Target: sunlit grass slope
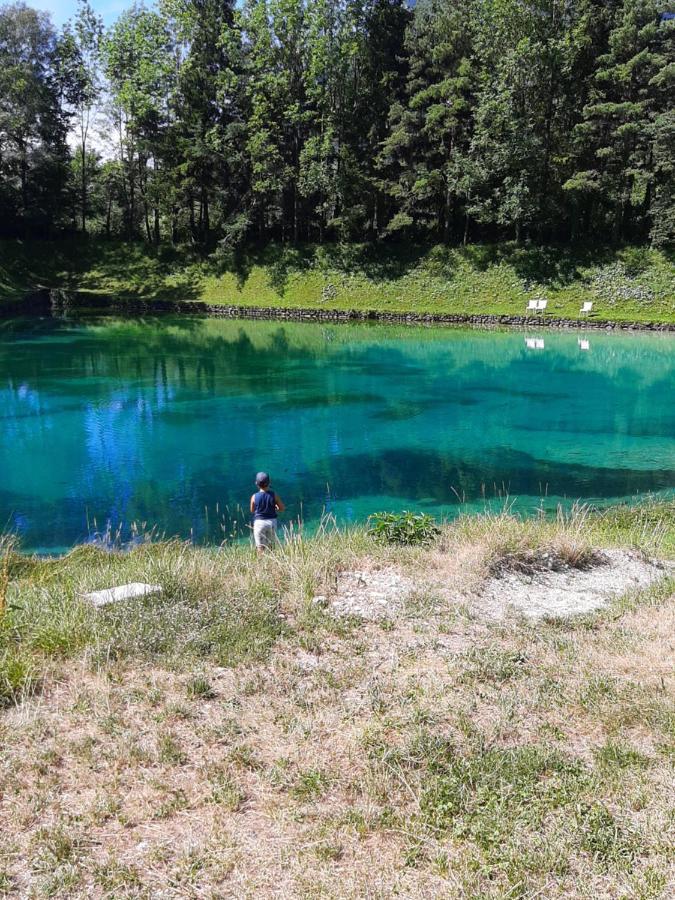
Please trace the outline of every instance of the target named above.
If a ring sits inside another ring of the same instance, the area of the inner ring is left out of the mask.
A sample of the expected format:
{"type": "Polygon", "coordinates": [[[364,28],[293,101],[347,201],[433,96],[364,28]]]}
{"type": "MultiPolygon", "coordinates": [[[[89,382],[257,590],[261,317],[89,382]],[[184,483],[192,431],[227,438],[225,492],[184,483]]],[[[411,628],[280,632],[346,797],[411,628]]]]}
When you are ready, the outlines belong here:
{"type": "Polygon", "coordinates": [[[600,319],[643,321],[675,321],[675,262],[672,254],[644,248],[550,247],[519,246],[511,243],[469,246],[465,248],[351,245],[288,247],[271,245],[262,250],[215,254],[200,259],[192,249],[163,247],[156,250],[140,244],[93,242],[85,243],[0,244],[0,297],[16,298],[36,284],[67,286],[117,298],[195,300],[213,304],[304,308],[376,310],[395,313],[522,314],[529,299],[548,299],[548,314],[577,319],[584,300],[594,301],[594,314],[600,319]]]}

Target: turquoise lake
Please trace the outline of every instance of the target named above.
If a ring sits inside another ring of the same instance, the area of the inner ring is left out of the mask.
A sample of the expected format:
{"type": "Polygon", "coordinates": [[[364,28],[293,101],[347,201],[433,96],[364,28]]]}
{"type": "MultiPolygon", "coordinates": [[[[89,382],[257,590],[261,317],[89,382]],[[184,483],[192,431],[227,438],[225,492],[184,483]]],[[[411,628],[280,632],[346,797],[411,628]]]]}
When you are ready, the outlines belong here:
{"type": "Polygon", "coordinates": [[[411,509],[448,517],[508,502],[525,514],[583,501],[601,505],[650,493],[675,493],[675,335],[560,331],[505,332],[364,325],[338,325],[162,318],[142,321],[29,319],[0,322],[0,529],[19,533],[24,549],[57,553],[107,528],[127,539],[133,527],[217,542],[248,523],[239,508],[247,504],[256,470],[267,469],[289,510],[285,521],[300,519],[312,528],[326,510],[343,522],[363,521],[375,511],[411,509]]]}

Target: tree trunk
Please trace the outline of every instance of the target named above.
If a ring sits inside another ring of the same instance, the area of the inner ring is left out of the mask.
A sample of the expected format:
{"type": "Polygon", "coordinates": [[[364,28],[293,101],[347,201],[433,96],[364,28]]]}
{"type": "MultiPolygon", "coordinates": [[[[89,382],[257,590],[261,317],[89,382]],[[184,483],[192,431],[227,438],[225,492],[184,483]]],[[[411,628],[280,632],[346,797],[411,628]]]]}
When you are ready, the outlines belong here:
{"type": "Polygon", "coordinates": [[[27,231],[28,227],[27,218],[27,208],[28,204],[27,187],[27,175],[28,167],[27,162],[26,147],[22,140],[18,142],[21,160],[20,165],[22,215],[24,220],[23,227],[24,237],[27,237],[27,231]]]}
{"type": "Polygon", "coordinates": [[[191,239],[193,243],[196,241],[196,227],[194,205],[194,199],[191,193],[189,204],[189,215],[190,231],[191,239]]]}
{"type": "Polygon", "coordinates": [[[108,191],[108,198],[106,214],[106,224],[105,228],[106,234],[106,238],[110,239],[111,221],[112,197],[112,191],[108,191]]]}
{"type": "MultiPolygon", "coordinates": [[[[153,230],[154,242],[157,246],[160,242],[160,214],[158,201],[153,206],[153,230]]],[[[156,159],[153,155],[153,167],[154,179],[157,179],[157,174],[158,168],[156,159]]],[[[157,189],[153,192],[157,197],[157,189]]]]}
{"type": "Polygon", "coordinates": [[[446,245],[450,240],[452,204],[452,191],[449,183],[446,187],[443,234],[446,245]]]}
{"type": "Polygon", "coordinates": [[[135,225],[136,212],[135,181],[132,169],[130,165],[128,168],[129,188],[129,199],[128,230],[128,239],[132,238],[135,225]]]}
{"type": "Polygon", "coordinates": [[[86,235],[86,216],[87,194],[86,160],[86,144],[84,140],[81,145],[81,207],[81,216],[82,232],[86,235]]]}
{"type": "Polygon", "coordinates": [[[201,224],[202,226],[201,230],[204,243],[208,243],[210,232],[210,218],[208,193],[205,187],[202,187],[201,207],[202,211],[202,220],[201,224]]]}

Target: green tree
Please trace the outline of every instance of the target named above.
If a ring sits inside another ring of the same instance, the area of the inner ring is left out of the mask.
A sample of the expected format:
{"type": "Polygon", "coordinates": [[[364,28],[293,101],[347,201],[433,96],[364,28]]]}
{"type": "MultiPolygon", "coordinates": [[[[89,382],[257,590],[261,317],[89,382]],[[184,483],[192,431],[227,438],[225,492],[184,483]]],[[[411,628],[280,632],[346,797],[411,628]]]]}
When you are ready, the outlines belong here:
{"type": "Polygon", "coordinates": [[[378,160],[381,147],[387,136],[390,110],[403,100],[408,63],[406,55],[405,36],[412,14],[405,0],[356,0],[350,5],[358,46],[354,61],[349,113],[345,124],[346,138],[351,151],[350,158],[351,168],[354,172],[344,193],[347,206],[344,215],[349,216],[351,236],[359,239],[365,232],[374,237],[379,236],[389,213],[386,201],[386,186],[378,160]]]}
{"type": "Polygon", "coordinates": [[[81,230],[86,233],[89,185],[91,173],[89,164],[94,158],[90,153],[90,134],[92,122],[101,93],[101,48],[103,37],[103,25],[101,17],[94,12],[88,0],[78,0],[78,11],[74,20],[65,26],[60,43],[60,64],[66,86],[66,100],[73,112],[77,129],[79,158],[77,168],[79,190],[81,230]]]}
{"type": "Polygon", "coordinates": [[[608,227],[613,238],[645,235],[648,225],[654,175],[654,137],[667,123],[660,115],[672,107],[672,80],[664,77],[663,35],[658,4],[655,0],[625,0],[612,8],[606,50],[598,56],[589,99],[583,110],[583,119],[576,127],[579,157],[586,162],[567,183],[567,189],[585,194],[588,199],[588,227],[597,216],[601,228],[608,227]]]}
{"type": "Polygon", "coordinates": [[[300,162],[311,116],[308,110],[304,71],[307,64],[307,26],[304,0],[249,0],[244,7],[240,18],[246,64],[245,74],[246,120],[246,146],[251,178],[251,216],[260,237],[278,230],[283,238],[290,236],[295,243],[299,240],[304,219],[303,200],[299,187],[300,162]]]}
{"type": "Polygon", "coordinates": [[[409,67],[405,101],[393,104],[390,117],[391,129],[380,154],[380,164],[387,177],[389,192],[398,209],[388,225],[388,232],[424,228],[448,240],[465,193],[459,179],[466,166],[458,167],[458,160],[465,158],[472,135],[472,98],[477,84],[473,58],[473,25],[474,4],[451,0],[428,0],[418,5],[406,39],[409,67]]]}
{"type": "Polygon", "coordinates": [[[216,231],[221,230],[239,214],[244,190],[241,182],[243,119],[240,107],[241,41],[235,24],[234,3],[229,0],[166,0],[162,8],[171,17],[179,45],[175,106],[177,121],[174,131],[180,149],[179,182],[183,202],[187,205],[190,237],[193,241],[208,244],[212,239],[213,211],[217,216],[216,231]]]}
{"type": "Polygon", "coordinates": [[[159,134],[166,123],[174,73],[171,35],[164,16],[135,5],[119,17],[106,36],[104,44],[105,69],[110,87],[111,115],[117,130],[120,160],[123,164],[124,182],[125,230],[128,237],[133,236],[139,223],[143,223],[148,240],[159,240],[159,211],[151,180],[157,174],[159,134]],[[151,207],[153,211],[154,229],[150,225],[151,207]]]}
{"type": "Polygon", "coordinates": [[[14,230],[24,234],[49,232],[59,223],[64,208],[68,181],[67,116],[61,104],[62,86],[59,76],[58,40],[47,15],[29,8],[21,2],[0,8],[0,230],[10,233],[14,230]]]}

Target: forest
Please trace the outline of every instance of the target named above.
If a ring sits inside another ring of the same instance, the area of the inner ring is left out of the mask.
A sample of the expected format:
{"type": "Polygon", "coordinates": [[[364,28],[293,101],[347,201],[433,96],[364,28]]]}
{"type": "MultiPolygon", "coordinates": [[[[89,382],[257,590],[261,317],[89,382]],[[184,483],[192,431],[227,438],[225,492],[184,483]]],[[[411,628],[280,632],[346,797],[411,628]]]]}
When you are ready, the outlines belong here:
{"type": "Polygon", "coordinates": [[[0,6],[0,237],[24,239],[84,234],[157,243],[191,244],[206,250],[281,241],[296,242],[426,240],[453,244],[506,240],[543,242],[627,241],[667,248],[675,239],[675,18],[672,4],[658,0],[420,0],[414,7],[402,0],[160,0],[153,8],[133,3],[107,28],[86,0],[80,0],[76,16],[58,31],[47,15],[21,3],[0,6]]]}

